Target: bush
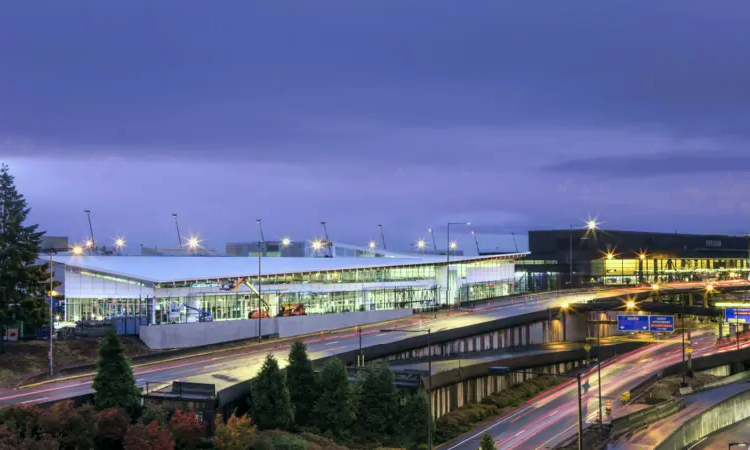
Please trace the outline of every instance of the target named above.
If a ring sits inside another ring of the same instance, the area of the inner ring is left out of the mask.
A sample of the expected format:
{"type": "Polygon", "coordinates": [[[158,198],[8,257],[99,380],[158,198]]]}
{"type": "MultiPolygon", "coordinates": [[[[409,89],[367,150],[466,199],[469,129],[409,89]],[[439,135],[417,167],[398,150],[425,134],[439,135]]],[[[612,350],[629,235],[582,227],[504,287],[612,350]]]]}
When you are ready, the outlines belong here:
{"type": "Polygon", "coordinates": [[[184,412],[178,409],[172,416],[169,421],[168,427],[172,434],[175,442],[176,449],[190,449],[197,445],[205,438],[206,432],[206,428],[204,424],[200,422],[198,418],[194,412],[184,412]]]}
{"type": "Polygon", "coordinates": [[[21,442],[28,437],[35,437],[38,433],[38,420],[42,411],[35,405],[18,404],[0,408],[0,423],[4,425],[10,433],[17,436],[21,442]]]}
{"type": "Polygon", "coordinates": [[[250,418],[246,415],[239,417],[231,415],[225,424],[220,416],[217,416],[216,421],[219,424],[216,429],[214,435],[214,444],[217,450],[245,450],[254,439],[256,432],[256,427],[252,425],[250,418]]]}
{"type": "Polygon", "coordinates": [[[98,432],[96,438],[96,447],[102,449],[121,449],[123,445],[123,440],[127,432],[130,425],[130,419],[126,412],[116,409],[107,409],[102,411],[97,412],[95,418],[98,432]]]}
{"type": "Polygon", "coordinates": [[[307,447],[306,443],[302,440],[292,435],[278,435],[273,438],[273,446],[274,450],[305,450],[307,447]]]}
{"type": "Polygon", "coordinates": [[[54,436],[59,443],[59,449],[64,450],[88,449],[93,448],[96,434],[95,412],[92,407],[86,406],[76,409],[73,402],[71,400],[55,403],[51,408],[43,410],[38,419],[38,430],[39,436],[54,436]]]}
{"type": "Polygon", "coordinates": [[[149,424],[154,421],[158,423],[160,427],[165,427],[167,424],[167,413],[163,406],[156,404],[150,404],[145,406],[139,419],[139,422],[143,424],[149,424]]]}
{"type": "Polygon", "coordinates": [[[156,421],[147,425],[137,424],[131,427],[126,434],[124,440],[124,450],[174,450],[174,443],[171,434],[168,430],[161,429],[156,421]]]}

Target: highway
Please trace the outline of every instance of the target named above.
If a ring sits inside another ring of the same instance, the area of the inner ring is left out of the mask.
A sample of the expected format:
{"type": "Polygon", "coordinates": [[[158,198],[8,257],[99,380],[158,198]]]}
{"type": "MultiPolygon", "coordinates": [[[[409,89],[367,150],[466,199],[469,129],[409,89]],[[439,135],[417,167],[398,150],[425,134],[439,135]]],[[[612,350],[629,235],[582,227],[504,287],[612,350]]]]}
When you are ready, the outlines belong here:
{"type": "MultiPolygon", "coordinates": [[[[707,437],[687,449],[690,450],[726,450],[728,447],[728,443],[746,443],[750,447],[750,419],[745,419],[717,433],[707,437]]],[[[744,447],[736,446],[733,449],[739,449],[744,447]]]]}
{"type": "MultiPolygon", "coordinates": [[[[574,379],[540,395],[513,412],[439,447],[444,450],[475,450],[483,433],[488,431],[496,441],[496,447],[502,449],[544,449],[555,445],[577,433],[577,387],[574,379]]],[[[614,410],[620,405],[619,397],[622,392],[633,388],[661,367],[681,361],[681,335],[675,335],[669,339],[612,359],[602,364],[602,391],[603,401],[612,400],[614,410]]],[[[598,406],[598,386],[595,366],[584,373],[582,384],[589,383],[590,387],[583,397],[584,421],[590,423],[595,420],[598,406]]],[[[702,330],[692,332],[694,356],[702,356],[718,351],[732,351],[731,345],[715,346],[715,335],[710,331],[702,330]]]]}
{"type": "MultiPolygon", "coordinates": [[[[256,374],[266,354],[273,353],[283,367],[291,341],[285,341],[277,345],[267,343],[248,346],[229,351],[215,351],[188,358],[180,358],[152,364],[133,366],[138,386],[170,383],[175,380],[214,383],[218,390],[240,381],[248,380],[256,374]]],[[[570,294],[530,294],[526,298],[501,299],[469,311],[441,313],[435,318],[430,314],[423,318],[416,316],[383,325],[389,328],[399,328],[413,330],[430,328],[434,332],[462,327],[497,319],[546,309],[551,306],[633,294],[649,290],[648,288],[627,288],[570,294]]],[[[88,375],[58,379],[14,390],[0,390],[0,404],[51,402],[89,393],[93,373],[88,375]]],[[[351,329],[326,335],[323,341],[317,336],[304,338],[311,360],[359,349],[359,336],[351,329]]],[[[366,327],[363,332],[362,343],[363,347],[393,342],[414,337],[413,333],[381,333],[377,325],[366,327]]],[[[687,284],[679,284],[680,289],[687,284]]]]}

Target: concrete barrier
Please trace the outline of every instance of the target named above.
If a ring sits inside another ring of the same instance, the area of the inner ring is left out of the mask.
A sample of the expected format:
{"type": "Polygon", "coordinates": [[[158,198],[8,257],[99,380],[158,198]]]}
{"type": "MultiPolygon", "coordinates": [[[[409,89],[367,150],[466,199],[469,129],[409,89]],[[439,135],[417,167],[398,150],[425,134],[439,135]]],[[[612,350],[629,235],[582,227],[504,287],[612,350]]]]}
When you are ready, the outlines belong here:
{"type": "MultiPolygon", "coordinates": [[[[140,328],[140,338],[150,349],[171,349],[186,348],[246,340],[258,337],[258,319],[238,320],[145,326],[140,328]]],[[[286,317],[278,317],[261,319],[262,336],[286,337],[323,331],[329,331],[403,318],[412,316],[412,309],[371,311],[286,317]]]]}
{"type": "Polygon", "coordinates": [[[626,433],[630,430],[640,428],[674,414],[685,407],[685,398],[680,398],[671,400],[637,411],[633,413],[616,418],[611,421],[611,429],[610,434],[612,441],[626,433]]]}
{"type": "Polygon", "coordinates": [[[676,430],[656,447],[656,450],[681,450],[711,434],[735,423],[750,417],[750,391],[745,391],[715,405],[701,414],[685,422],[676,430]]]}

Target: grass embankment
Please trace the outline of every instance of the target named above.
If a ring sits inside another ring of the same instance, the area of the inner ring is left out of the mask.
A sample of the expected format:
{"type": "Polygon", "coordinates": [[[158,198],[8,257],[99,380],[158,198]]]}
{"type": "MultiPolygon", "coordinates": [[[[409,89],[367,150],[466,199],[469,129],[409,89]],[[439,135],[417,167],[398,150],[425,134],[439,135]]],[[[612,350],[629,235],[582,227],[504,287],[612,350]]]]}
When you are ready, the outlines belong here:
{"type": "Polygon", "coordinates": [[[557,377],[544,375],[536,377],[484,398],[480,403],[471,403],[446,414],[436,421],[435,432],[435,443],[442,443],[447,442],[461,435],[470,431],[483,422],[489,419],[500,415],[513,408],[520,406],[525,402],[540,393],[552,387],[559,385],[562,381],[557,377]]]}

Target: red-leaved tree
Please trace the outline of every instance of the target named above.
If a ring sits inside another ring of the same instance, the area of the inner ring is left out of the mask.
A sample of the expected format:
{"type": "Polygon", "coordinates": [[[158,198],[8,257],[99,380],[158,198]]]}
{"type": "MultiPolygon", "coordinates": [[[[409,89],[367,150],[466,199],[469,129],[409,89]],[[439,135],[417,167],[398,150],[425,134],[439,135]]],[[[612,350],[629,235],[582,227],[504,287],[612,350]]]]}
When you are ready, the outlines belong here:
{"type": "Polygon", "coordinates": [[[97,412],[95,417],[98,433],[96,439],[97,443],[97,447],[116,450],[122,448],[124,438],[130,425],[130,419],[127,413],[122,410],[111,408],[113,409],[107,409],[97,412]]]}
{"type": "Polygon", "coordinates": [[[173,435],[175,440],[176,448],[180,449],[189,448],[198,444],[204,439],[206,432],[205,425],[198,420],[198,418],[194,412],[184,412],[178,409],[172,416],[169,421],[169,428],[173,435]]]}
{"type": "Polygon", "coordinates": [[[51,408],[43,409],[38,419],[38,431],[40,436],[48,436],[55,437],[59,442],[61,450],[75,450],[85,448],[93,448],[96,431],[93,408],[87,405],[76,409],[72,400],[55,403],[51,408]]]}
{"type": "Polygon", "coordinates": [[[161,429],[155,420],[148,425],[138,424],[131,426],[125,436],[123,444],[124,450],[174,450],[174,444],[171,434],[169,430],[161,429]]]}

